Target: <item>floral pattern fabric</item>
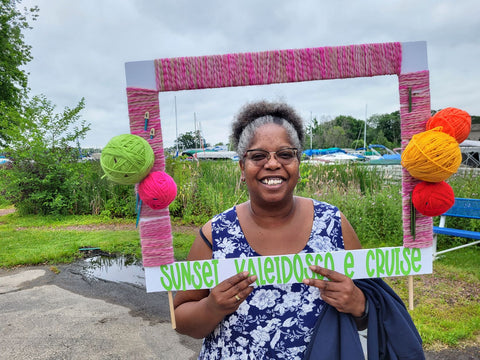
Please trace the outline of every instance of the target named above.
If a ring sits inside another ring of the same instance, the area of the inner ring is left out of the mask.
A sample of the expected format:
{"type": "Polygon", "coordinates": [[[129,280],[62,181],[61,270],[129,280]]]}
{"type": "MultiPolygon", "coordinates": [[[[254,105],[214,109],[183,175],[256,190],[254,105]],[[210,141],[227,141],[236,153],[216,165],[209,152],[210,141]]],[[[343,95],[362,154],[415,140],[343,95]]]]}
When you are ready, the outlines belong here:
{"type": "MultiPolygon", "coordinates": [[[[324,304],[318,289],[299,283],[255,286],[253,291],[234,313],[227,316],[204,340],[199,359],[256,359],[302,359],[312,335],[314,326],[324,304]]],[[[235,207],[213,217],[212,224],[213,252],[212,258],[217,259],[261,256],[250,247],[240,227],[235,207]]],[[[314,220],[309,240],[301,253],[310,253],[343,250],[344,246],[341,228],[340,211],[335,207],[326,203],[313,200],[314,206],[314,220]]]]}

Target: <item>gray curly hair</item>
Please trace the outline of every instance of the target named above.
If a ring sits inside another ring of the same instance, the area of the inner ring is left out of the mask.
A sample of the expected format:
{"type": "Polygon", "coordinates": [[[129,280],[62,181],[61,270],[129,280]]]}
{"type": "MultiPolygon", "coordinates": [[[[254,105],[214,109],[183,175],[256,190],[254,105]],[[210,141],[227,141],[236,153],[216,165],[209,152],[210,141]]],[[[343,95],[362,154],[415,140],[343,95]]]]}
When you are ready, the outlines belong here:
{"type": "Polygon", "coordinates": [[[248,103],[242,108],[236,117],[232,125],[231,141],[235,150],[241,157],[248,148],[258,128],[266,124],[272,123],[280,125],[285,129],[290,140],[293,146],[299,149],[298,156],[300,159],[304,137],[303,122],[301,118],[292,107],[287,104],[279,102],[275,102],[259,101],[260,102],[248,103]]]}

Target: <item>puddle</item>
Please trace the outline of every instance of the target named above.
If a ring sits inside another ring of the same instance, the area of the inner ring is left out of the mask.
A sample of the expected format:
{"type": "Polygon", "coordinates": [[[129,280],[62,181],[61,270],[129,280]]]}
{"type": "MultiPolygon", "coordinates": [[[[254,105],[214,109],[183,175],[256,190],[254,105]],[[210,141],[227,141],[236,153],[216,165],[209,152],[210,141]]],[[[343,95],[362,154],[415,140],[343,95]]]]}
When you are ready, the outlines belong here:
{"type": "Polygon", "coordinates": [[[117,257],[95,256],[84,260],[84,274],[89,277],[92,278],[102,279],[107,281],[127,283],[145,288],[145,276],[143,267],[140,261],[133,258],[117,257]]]}

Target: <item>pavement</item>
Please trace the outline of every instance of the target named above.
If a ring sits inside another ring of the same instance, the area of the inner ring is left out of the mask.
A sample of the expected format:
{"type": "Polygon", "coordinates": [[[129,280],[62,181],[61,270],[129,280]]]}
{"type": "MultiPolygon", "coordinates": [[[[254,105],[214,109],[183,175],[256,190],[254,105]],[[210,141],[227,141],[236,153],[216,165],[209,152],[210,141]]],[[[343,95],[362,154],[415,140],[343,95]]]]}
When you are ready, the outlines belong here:
{"type": "Polygon", "coordinates": [[[167,293],[146,293],[145,289],[131,284],[105,281],[84,276],[79,266],[75,264],[53,267],[45,266],[16,268],[10,270],[0,269],[0,359],[10,360],[23,359],[173,359],[196,359],[202,342],[179,334],[171,327],[167,293]]]}
{"type": "MultiPolygon", "coordinates": [[[[147,293],[143,287],[134,284],[108,281],[85,275],[84,268],[81,262],[66,265],[25,267],[10,269],[0,269],[0,360],[34,359],[38,360],[113,359],[124,359],[141,360],[145,359],[182,360],[197,359],[202,341],[178,334],[171,326],[167,292],[147,293]]],[[[458,349],[446,349],[439,351],[426,353],[426,360],[467,360],[480,359],[480,349],[477,345],[458,349]]]]}

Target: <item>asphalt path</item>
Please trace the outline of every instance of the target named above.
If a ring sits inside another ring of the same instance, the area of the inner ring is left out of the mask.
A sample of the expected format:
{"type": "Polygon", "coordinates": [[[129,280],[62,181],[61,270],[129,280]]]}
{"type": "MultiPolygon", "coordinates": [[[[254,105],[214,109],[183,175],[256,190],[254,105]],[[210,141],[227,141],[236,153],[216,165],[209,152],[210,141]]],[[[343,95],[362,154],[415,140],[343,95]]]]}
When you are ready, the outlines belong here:
{"type": "Polygon", "coordinates": [[[167,293],[146,293],[145,289],[131,284],[105,281],[85,276],[79,263],[56,267],[61,271],[57,274],[47,266],[20,268],[9,270],[0,270],[0,359],[156,359],[196,359],[202,341],[180,335],[171,327],[167,293]]]}
{"type": "MultiPolygon", "coordinates": [[[[60,272],[53,272],[49,266],[23,267],[11,269],[0,269],[0,359],[11,360],[22,359],[103,359],[161,359],[170,360],[196,359],[201,345],[201,341],[180,335],[171,327],[167,293],[147,293],[143,287],[127,283],[112,282],[86,276],[83,263],[56,266],[60,272]]],[[[427,360],[441,359],[446,360],[467,360],[480,359],[480,350],[477,346],[460,349],[446,349],[441,351],[425,353],[427,360]]]]}

